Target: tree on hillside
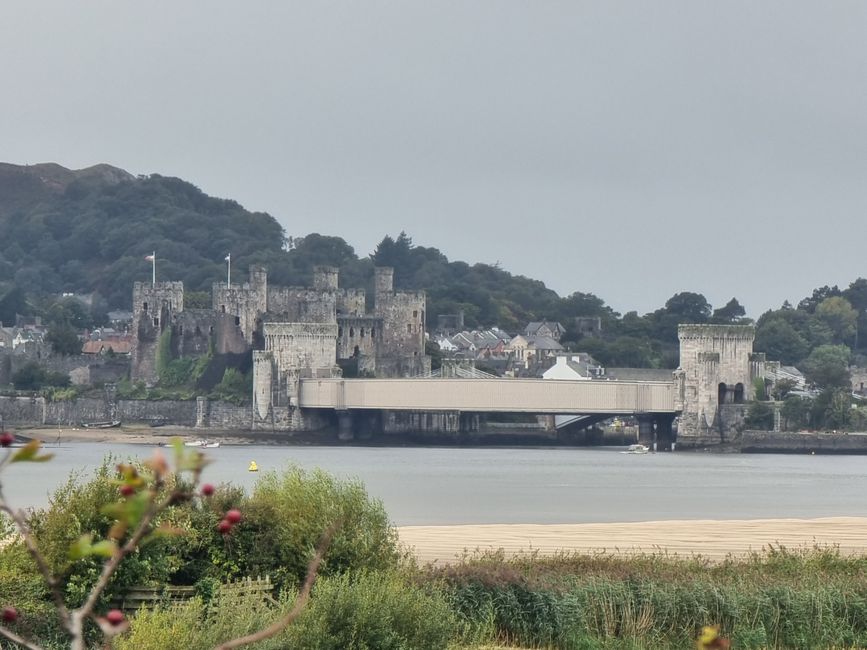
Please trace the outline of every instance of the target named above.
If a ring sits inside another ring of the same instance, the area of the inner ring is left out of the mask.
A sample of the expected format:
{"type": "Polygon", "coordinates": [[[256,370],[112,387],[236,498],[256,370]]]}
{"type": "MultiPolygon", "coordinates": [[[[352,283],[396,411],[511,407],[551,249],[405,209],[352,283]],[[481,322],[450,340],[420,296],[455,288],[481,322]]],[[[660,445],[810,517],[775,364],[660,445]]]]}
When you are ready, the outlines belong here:
{"type": "Polygon", "coordinates": [[[832,331],[834,343],[843,343],[854,339],[858,317],[857,313],[852,307],[848,300],[842,297],[835,296],[823,300],[816,308],[815,316],[825,324],[832,331]]]}
{"type": "Polygon", "coordinates": [[[803,370],[807,380],[816,385],[825,388],[848,388],[850,384],[850,377],[848,368],[851,352],[846,345],[822,345],[813,350],[803,363],[803,370]]]}
{"type": "Polygon", "coordinates": [[[736,323],[745,317],[746,313],[745,308],[739,303],[737,299],[733,297],[725,306],[714,310],[711,318],[711,322],[725,324],[736,323]]]}
{"type": "Polygon", "coordinates": [[[754,346],[755,351],[766,353],[769,359],[779,361],[786,365],[797,365],[809,352],[808,343],[790,323],[780,318],[762,321],[757,328],[754,346]]]}
{"type": "Polygon", "coordinates": [[[82,345],[75,328],[65,323],[55,323],[49,327],[45,337],[45,341],[50,344],[55,353],[66,356],[75,355],[81,353],[82,345]]]}
{"type": "Polygon", "coordinates": [[[810,297],[806,297],[799,302],[797,309],[806,312],[810,314],[814,313],[819,304],[827,298],[842,295],[840,290],[837,286],[829,287],[828,285],[815,289],[810,297]]]}

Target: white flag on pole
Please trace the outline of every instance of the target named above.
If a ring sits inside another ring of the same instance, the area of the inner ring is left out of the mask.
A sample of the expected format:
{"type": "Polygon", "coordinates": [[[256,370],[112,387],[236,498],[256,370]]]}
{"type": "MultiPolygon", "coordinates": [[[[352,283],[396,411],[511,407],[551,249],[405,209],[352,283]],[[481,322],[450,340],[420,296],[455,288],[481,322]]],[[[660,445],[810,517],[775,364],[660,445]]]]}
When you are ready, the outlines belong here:
{"type": "Polygon", "coordinates": [[[148,255],[143,258],[147,261],[149,261],[153,262],[155,258],[154,255],[148,255]]]}

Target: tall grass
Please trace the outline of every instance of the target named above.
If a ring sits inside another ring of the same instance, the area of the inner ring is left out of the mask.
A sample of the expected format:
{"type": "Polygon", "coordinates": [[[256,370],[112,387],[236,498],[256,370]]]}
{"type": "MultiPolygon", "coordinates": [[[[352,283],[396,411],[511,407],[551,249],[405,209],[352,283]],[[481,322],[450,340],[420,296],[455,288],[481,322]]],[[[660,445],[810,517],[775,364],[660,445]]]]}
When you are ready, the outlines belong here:
{"type": "Polygon", "coordinates": [[[507,643],[546,648],[691,648],[701,626],[718,623],[736,648],[842,648],[867,647],[867,584],[864,558],[843,558],[834,549],[792,553],[783,549],[770,549],[745,561],[730,560],[715,566],[696,558],[685,560],[662,556],[649,556],[631,559],[569,555],[546,559],[530,556],[509,560],[494,555],[472,558],[457,566],[434,572],[455,611],[463,643],[507,643]]]}

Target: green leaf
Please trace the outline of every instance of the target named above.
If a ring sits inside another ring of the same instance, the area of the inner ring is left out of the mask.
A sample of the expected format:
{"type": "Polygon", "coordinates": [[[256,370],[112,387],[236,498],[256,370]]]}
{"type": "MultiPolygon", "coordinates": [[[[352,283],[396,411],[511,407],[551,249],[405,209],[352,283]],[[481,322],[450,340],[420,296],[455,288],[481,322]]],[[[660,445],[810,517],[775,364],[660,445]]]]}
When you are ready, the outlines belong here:
{"type": "Polygon", "coordinates": [[[21,448],[11,457],[10,461],[11,463],[20,462],[45,462],[53,458],[54,454],[47,454],[37,455],[41,447],[41,442],[38,440],[32,440],[21,448]]]}
{"type": "Polygon", "coordinates": [[[92,545],[89,551],[89,555],[95,555],[108,558],[112,556],[116,550],[117,546],[112,540],[103,540],[92,545]]]}
{"type": "Polygon", "coordinates": [[[70,545],[69,554],[69,558],[74,561],[80,559],[89,555],[92,547],[91,541],[93,537],[89,534],[83,535],[77,540],[70,545]]]}

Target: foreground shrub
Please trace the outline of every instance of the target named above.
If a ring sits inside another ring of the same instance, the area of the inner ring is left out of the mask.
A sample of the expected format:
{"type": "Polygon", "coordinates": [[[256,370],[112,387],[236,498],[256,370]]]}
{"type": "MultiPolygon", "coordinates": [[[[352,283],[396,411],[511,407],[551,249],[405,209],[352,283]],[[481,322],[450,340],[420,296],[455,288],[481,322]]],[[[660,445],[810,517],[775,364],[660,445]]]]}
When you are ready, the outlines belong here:
{"type": "Polygon", "coordinates": [[[355,575],[346,574],[318,580],[310,604],[295,625],[287,629],[288,647],[306,650],[433,650],[446,648],[454,630],[454,619],[447,603],[441,594],[414,584],[394,572],[365,572],[355,575]]]}
{"type": "Polygon", "coordinates": [[[240,506],[246,518],[229,541],[232,545],[230,557],[239,567],[239,576],[269,575],[278,586],[296,585],[303,579],[310,553],[324,530],[336,521],[340,523],[320,572],[323,577],[349,571],[389,569],[396,566],[399,559],[397,535],[381,502],[370,498],[361,482],[340,480],[321,470],[308,471],[292,466],[281,474],[271,473],[263,475],[255,486],[252,494],[240,506]]]}
{"type": "MultiPolygon", "coordinates": [[[[220,589],[207,604],[199,597],[182,604],[159,606],[152,610],[142,609],[132,617],[129,632],[114,640],[113,649],[118,650],[210,650],[222,642],[264,628],[287,610],[289,603],[285,601],[269,604],[258,595],[236,590],[220,589]]],[[[261,650],[287,648],[285,634],[247,647],[261,650]]]]}

